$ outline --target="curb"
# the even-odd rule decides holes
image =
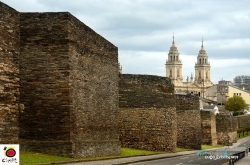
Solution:
[[[146,158],[148,156],[142,157],[144,156],[138,156],[136,157],[141,157],[145,159],[133,160],[124,161],[121,163],[114,163],[111,165],[125,165],[129,164],[142,162],[156,160],[168,158],[177,157],[181,156],[190,155],[195,153],[201,150],[195,150],[191,151],[189,151],[190,153],[181,154],[183,153],[179,152],[179,154],[173,155],[165,155],[165,156],[161,154],[156,154],[159,156]],[[41,164],[43,163],[37,164],[34,165],[62,165],[67,163],[68,164],[74,163],[95,162],[93,161],[87,161],[75,160],[77,161],[63,162],[47,163]],[[249,140],[250,138],[250,136],[248,136],[238,140],[239,142],[239,143],[236,147],[241,144]],[[216,148],[206,149],[206,151],[221,149],[229,147],[227,146],[223,146],[225,147]],[[123,157],[119,158],[114,158],[114,159],[131,158],[137,158],[135,157]],[[94,161],[99,161],[112,160],[112,159],[106,159],[102,160],[96,160]],[[225,165],[227,165],[227,163],[222,164]],[[151,155],[149,156],[153,156],[155,155]],[[173,152],[172,154],[174,154]]]
[[[200,150],[192,150],[194,151],[190,151],[190,153],[181,154],[181,151],[180,154],[176,155],[171,155],[167,156],[169,155],[163,156],[162,157],[159,155],[163,155],[163,154],[147,155],[148,156],[154,156],[158,155],[159,157],[151,158],[147,158],[139,160],[129,160],[125,162],[125,161],[122,163],[115,163],[111,165],[127,165],[129,163],[135,163],[147,161],[163,159],[168,158],[177,157],[186,155],[190,155],[195,153]],[[101,160],[86,161],[78,160],[74,161],[66,162],[68,161],[62,162],[47,163],[43,163],[33,164],[34,165],[62,165],[67,163],[68,164],[76,163],[93,162],[98,161],[102,161],[113,160],[111,159],[105,159]],[[114,158],[114,159],[131,158],[136,158],[136,157],[140,158],[141,157],[143,158],[144,156],[130,156],[132,157],[128,157]],[[175,153],[171,153],[169,154],[173,154]]]

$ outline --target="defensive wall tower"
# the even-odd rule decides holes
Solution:
[[[0,2],[0,113],[0,126],[1,132],[0,139],[0,143],[20,143],[22,150],[41,152],[71,157],[89,157],[109,155],[115,155],[120,153],[120,143],[118,137],[118,125],[117,121],[118,105],[118,48],[69,13],[68,12],[46,13],[20,13]],[[25,106],[18,106],[20,102]]]
[[[0,144],[13,144],[13,143],[17,144],[18,142],[19,129],[18,125],[19,103],[19,59],[20,51],[19,36],[20,32],[19,23],[19,13],[15,10],[8,6],[0,2],[0,133],[1,131],[0,138]]]
[[[120,137],[121,143],[123,147],[129,147],[142,149],[163,151],[170,152],[176,152],[177,128],[174,89],[171,82],[170,78],[148,75],[120,74],[119,89],[119,125]]]
[[[201,149],[202,140],[201,133],[201,118],[199,104],[199,97],[190,94],[186,95],[176,94],[176,103],[177,123],[177,147],[193,149],[197,149],[197,150]]]

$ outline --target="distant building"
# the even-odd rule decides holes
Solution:
[[[237,84],[250,84],[250,76],[246,76],[242,75],[243,76],[236,76],[234,79],[234,83]]]
[[[207,89],[205,94],[207,99],[214,100],[212,101],[217,101],[217,104],[220,105],[224,105],[228,98],[235,96],[233,95],[240,96],[245,100],[248,105],[250,105],[250,92],[246,90],[243,89],[245,88],[241,88],[233,85],[232,82],[223,80],[222,80],[218,82],[218,84],[208,88]]]
[[[197,61],[195,64],[195,76],[194,78],[192,73],[189,79],[189,77],[188,76],[185,82],[183,81],[182,72],[182,62],[181,62],[177,47],[176,47],[174,39],[174,35],[173,37],[173,41],[168,54],[168,58],[166,62],[166,77],[169,77],[172,81],[175,87],[175,92],[178,93],[183,92],[196,94],[203,97],[205,96],[204,94],[206,90],[206,88],[213,85],[210,78],[210,64],[208,60],[208,57],[204,48],[203,43],[203,38],[202,41],[202,45],[197,57]]]
[[[229,98],[234,96],[235,95],[240,96],[245,100],[248,105],[250,105],[250,92],[247,91],[242,89],[235,86],[229,85],[228,88],[228,96]]]

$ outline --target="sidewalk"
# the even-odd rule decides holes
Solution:
[[[237,140],[237,143],[233,143],[233,146],[229,146],[231,147],[229,148],[236,147],[242,143],[243,143],[250,139],[250,136],[246,136],[248,137],[245,137],[241,139]]]
[[[147,161],[161,159],[174,157],[188,155],[193,154],[199,151],[200,150],[193,150],[191,151],[186,151],[174,153],[159,154],[155,155],[145,156],[140,156],[124,158],[112,159],[105,160],[91,161],[78,162],[66,163],[55,163],[53,164],[74,165],[123,165],[131,163]],[[250,136],[238,140],[236,144],[235,142],[230,148],[236,147],[242,143],[243,143],[249,139],[250,139]],[[237,162],[237,164],[241,162],[248,162],[248,165],[249,165],[250,156],[247,157]],[[212,149],[207,149],[210,150],[214,150],[219,148],[214,148]],[[227,147],[223,147],[219,149],[226,148]],[[246,164],[238,164],[240,165],[244,165]]]
[[[250,155],[247,156],[246,154],[246,156],[235,163],[237,165],[249,165],[250,163],[249,164],[250,160]],[[243,138],[237,141],[239,142],[236,143],[243,143],[249,139],[250,139],[250,136]]]
[[[159,154],[155,155],[145,156],[140,156],[124,158],[112,159],[96,161],[83,162],[69,163],[63,163],[61,164],[68,165],[124,165],[130,163],[140,162],[154,160],[167,158],[180,156],[192,154],[196,153],[199,150],[195,150],[191,151],[186,151],[174,153]]]
[[[250,155],[248,156],[246,156],[235,163],[237,165],[249,165],[250,163]]]

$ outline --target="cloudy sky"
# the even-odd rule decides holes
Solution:
[[[185,79],[194,71],[194,67],[198,53],[201,47],[201,40],[203,35],[204,41],[204,47],[207,53],[211,67],[211,78],[213,83],[217,83],[221,79],[232,81],[235,76],[240,75],[250,75],[250,0],[242,0],[238,1],[234,0],[80,0],[0,0],[10,6],[21,12],[51,12],[68,11],[98,33],[118,47],[119,51],[119,61],[123,68],[123,73],[138,74],[147,74],[165,76],[165,65],[169,49],[172,43],[172,34],[174,31],[175,37],[175,42],[178,49],[183,66],[183,78]]]

